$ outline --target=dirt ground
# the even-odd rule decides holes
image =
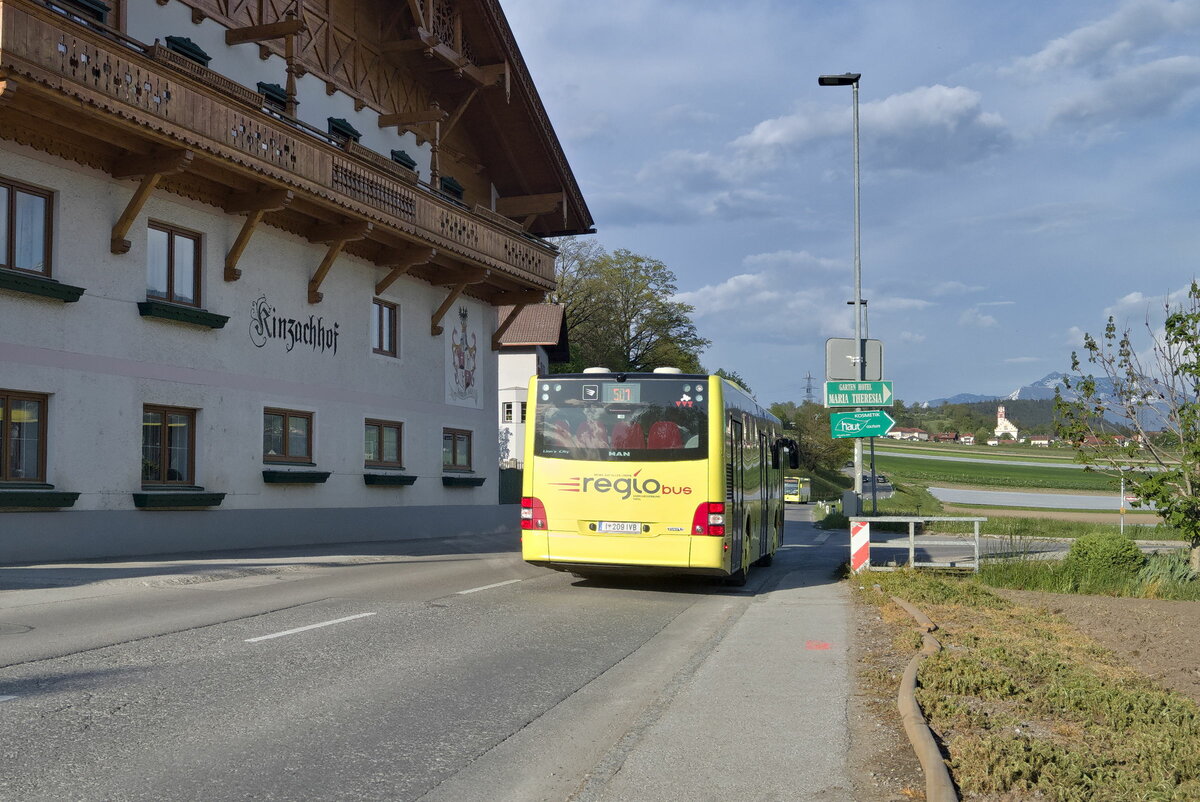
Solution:
[[[994,590],[1021,605],[1045,608],[1048,612],[1061,615],[1077,629],[1111,650],[1127,663],[1163,686],[1187,696],[1200,703],[1200,602],[1068,595],[1024,591]]]
[[[1131,666],[1160,684],[1200,702],[1200,602],[1086,596],[992,589],[1020,605],[1043,609],[1066,619],[1076,629],[1106,647]],[[858,764],[855,797],[860,802],[893,802],[924,799],[924,776],[903,730],[896,707],[896,690],[911,653],[905,653],[897,642],[897,628],[882,619],[873,605],[862,602],[856,604],[856,652],[858,691],[850,717],[852,751]]]

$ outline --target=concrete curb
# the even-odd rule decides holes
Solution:
[[[901,680],[897,701],[905,731],[914,749],[926,778],[926,802],[960,802],[948,769],[921,709],[915,697],[916,679],[919,666],[924,658],[941,650],[941,645],[931,633],[937,627],[921,610],[894,595],[890,599],[907,612],[922,628],[923,647],[910,661]]]

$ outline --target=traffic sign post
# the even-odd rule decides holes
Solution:
[[[833,438],[861,438],[885,436],[895,424],[895,420],[883,410],[867,410],[858,412],[834,413],[830,415],[831,427],[831,434]]]
[[[891,381],[826,381],[825,386],[825,407],[830,408],[881,406],[892,406],[894,401]]]

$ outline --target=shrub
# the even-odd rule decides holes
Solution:
[[[831,509],[826,516],[815,525],[821,529],[848,529],[850,524],[848,517],[841,512]]]
[[[1145,564],[1146,558],[1132,539],[1118,533],[1104,532],[1093,532],[1079,537],[1072,544],[1064,562],[1064,567],[1074,574],[1088,576],[1102,576],[1126,578],[1133,578]]]
[[[1159,586],[1167,584],[1185,584],[1196,580],[1197,576],[1190,567],[1188,550],[1184,549],[1168,553],[1162,553],[1151,555],[1139,572],[1138,579],[1148,586]]]

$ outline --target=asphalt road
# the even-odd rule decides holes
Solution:
[[[595,582],[528,566],[504,543],[400,544],[389,554],[367,546],[361,554],[236,554],[209,560],[0,569],[0,765],[0,800],[485,800],[511,799],[638,800],[704,798],[853,798],[845,725],[851,674],[846,598],[831,572],[846,557],[845,533],[832,540],[803,523],[807,508],[789,510],[788,542],[771,568],[753,571],[747,588],[734,589],[686,578]]]
[[[1121,505],[1121,497],[1116,494],[1104,495],[1007,491],[991,491],[968,489],[930,487],[929,492],[940,501],[950,503],[984,505],[1003,507],[1025,507],[1034,508],[1096,510],[1117,512]]]

